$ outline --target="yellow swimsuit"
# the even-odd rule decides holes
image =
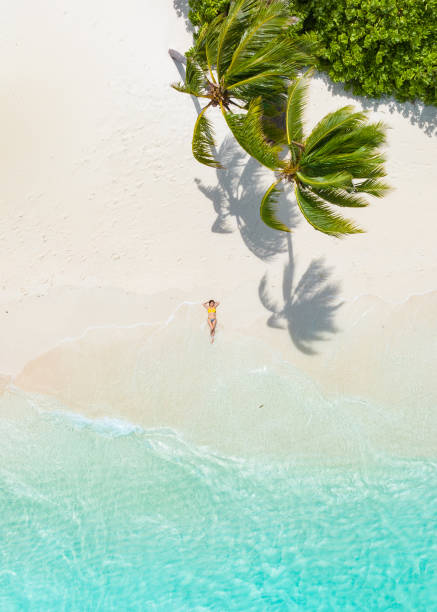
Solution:
[[[214,308],[208,308],[208,313],[215,313],[216,311],[216,309]]]
[[[216,309],[214,308],[208,308],[208,315],[211,313],[215,313],[216,311]],[[208,317],[211,322],[213,322],[217,319],[214,317],[214,318],[208,316]]]

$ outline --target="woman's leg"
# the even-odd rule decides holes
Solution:
[[[210,332],[211,344],[214,340],[214,333],[216,320],[212,321],[208,318],[208,323],[210,328]]]
[[[217,321],[216,319],[212,322],[211,336],[211,340],[213,343],[214,339],[216,326]]]

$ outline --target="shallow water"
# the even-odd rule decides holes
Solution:
[[[386,456],[359,466],[345,467],[290,460],[241,460],[226,458],[186,444],[175,432],[167,429],[144,430],[124,422],[106,419],[94,421],[63,412],[42,412],[29,405],[29,398],[15,397],[9,411],[2,409],[0,459],[0,610],[44,610],[431,610],[437,608],[437,565],[436,542],[437,514],[437,465],[433,461],[392,459]]]
[[[198,446],[207,446],[226,456],[252,457],[335,458],[356,462],[382,454],[404,457],[437,457],[437,425],[435,416],[436,394],[424,375],[420,363],[417,370],[412,365],[403,383],[410,391],[399,401],[378,403],[365,393],[355,396],[345,394],[343,379],[359,380],[362,372],[352,350],[346,372],[327,359],[331,392],[327,392],[318,383],[273,346],[253,336],[232,331],[220,322],[215,345],[210,345],[204,317],[199,318],[198,307],[182,304],[164,324],[140,324],[124,328],[113,326],[91,329],[77,338],[66,339],[52,350],[29,362],[14,382],[21,389],[38,393],[38,404],[49,410],[61,406],[66,410],[94,417],[122,417],[147,429],[165,426],[181,433],[185,439]],[[396,395],[403,373],[399,368],[401,358],[393,348],[393,361],[385,357],[389,352],[385,346],[382,359],[377,362],[381,379],[387,380]]]

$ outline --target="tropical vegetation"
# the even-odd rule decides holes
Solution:
[[[283,158],[281,144],[271,145],[263,138],[257,102],[253,103],[247,114],[240,119],[239,130],[235,130],[237,139],[246,150],[261,163],[276,172],[276,179],[267,190],[261,202],[260,213],[262,220],[273,229],[289,231],[288,227],[278,219],[277,204],[281,185],[293,186],[297,204],[305,219],[317,230],[336,237],[363,231],[336,211],[333,207],[354,208],[367,206],[366,193],[381,198],[389,188],[382,179],[385,175],[384,157],[378,149],[385,141],[385,129],[382,123],[367,123],[366,112],[354,112],[354,107],[346,106],[324,116],[308,136],[304,136],[303,117],[308,85],[308,73],[290,85],[285,114],[284,139],[289,156]]]
[[[238,122],[232,112],[235,108],[246,109],[256,97],[259,113],[265,118],[265,126],[267,130],[268,118],[277,114],[281,103],[281,98],[285,97],[289,80],[295,76],[298,69],[310,61],[312,38],[304,35],[297,43],[284,33],[288,27],[289,16],[282,1],[277,0],[267,3],[263,0],[234,0],[227,15],[220,14],[209,24],[204,24],[198,34],[195,46],[188,55],[185,82],[172,85],[175,89],[207,101],[199,114],[194,127],[192,143],[193,155],[199,162],[209,166],[220,167],[219,163],[214,157],[214,138],[212,125],[204,113],[211,107],[219,107],[232,132]]]
[[[317,32],[320,42],[320,66],[328,72],[332,80],[344,82],[357,94],[378,97],[382,95],[393,95],[400,101],[420,99],[427,104],[437,105],[437,0],[309,0],[308,11],[304,25],[305,29]]]
[[[294,33],[305,32],[314,34],[320,42],[318,49],[319,68],[326,71],[333,81],[342,82],[356,94],[377,97],[384,95],[392,95],[402,101],[419,99],[428,104],[437,104],[437,0],[284,0],[289,14],[298,17],[298,22],[289,27]],[[228,9],[230,0],[189,0],[191,8],[190,17],[194,25],[202,25]]]
[[[204,24],[198,34],[195,47],[188,56],[185,82],[172,85],[176,90],[209,100],[199,113],[193,132],[192,148],[195,159],[206,165],[221,168],[220,162],[216,159],[212,125],[204,114],[212,106],[218,106],[236,140],[249,155],[276,174],[276,179],[264,194],[260,206],[260,218],[271,228],[282,231],[291,231],[278,217],[277,203],[281,185],[293,186],[298,207],[305,218],[316,230],[336,237],[363,231],[353,222],[343,217],[335,207],[357,208],[367,206],[366,193],[381,198],[389,188],[383,181],[385,160],[379,149],[385,143],[385,129],[382,123],[368,123],[366,112],[356,112],[352,106],[346,106],[326,115],[308,135],[304,135],[303,118],[311,69],[302,77],[296,78],[297,67],[311,57],[302,47],[302,39],[309,46],[312,40],[305,35],[300,38],[300,44],[284,33],[287,23],[282,0],[233,0],[226,15],[220,14],[209,24]]]
[[[216,17],[221,13],[225,13],[229,6],[231,0],[189,0],[189,6],[190,8],[188,16],[192,24],[196,26],[201,26],[206,23],[210,23]]]

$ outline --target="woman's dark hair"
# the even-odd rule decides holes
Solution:
[[[210,301],[209,299],[209,304],[212,304],[210,303],[214,304],[215,302],[215,301],[211,299]]]

